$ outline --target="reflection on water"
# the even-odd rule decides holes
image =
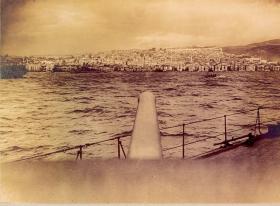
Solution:
[[[132,128],[137,105],[137,98],[140,93],[146,90],[153,91],[157,98],[157,108],[161,128],[174,125],[198,120],[240,111],[244,109],[254,109],[260,105],[266,105],[271,109],[261,110],[261,120],[280,117],[279,107],[280,103],[280,73],[235,72],[231,73],[221,73],[215,78],[205,78],[203,73],[169,73],[96,73],[80,74],[58,73],[28,73],[24,79],[0,80],[0,141],[1,161],[16,159],[25,156],[44,153],[68,146],[83,144],[109,138],[117,134],[130,131]],[[186,142],[199,138],[214,135],[223,132],[223,118],[207,122],[191,125],[186,128]],[[109,142],[94,147],[86,151],[84,157],[88,158],[97,157],[115,157],[117,152],[115,142]],[[244,128],[241,133],[249,132],[244,125],[253,124],[257,113],[253,112],[245,116],[241,115],[228,117],[228,130]],[[182,128],[175,128],[162,131],[162,141],[163,147],[170,147],[181,143]],[[187,147],[186,155],[194,154],[210,147],[213,142],[206,141],[204,143]],[[50,159],[74,159],[75,152],[65,154],[59,154],[48,158]],[[170,151],[164,154],[166,157],[173,156],[179,156],[181,151],[180,149]],[[129,143],[129,138],[123,141],[126,147]]]

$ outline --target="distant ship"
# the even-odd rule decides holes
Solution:
[[[210,72],[208,73],[203,77],[208,78],[212,78],[217,77],[217,74],[213,73],[214,72]]]
[[[94,68],[86,66],[81,66],[83,67],[79,67],[75,69],[70,70],[70,73],[90,73],[95,72],[99,72],[101,71]]]
[[[211,69],[209,69],[209,70],[205,76],[203,77],[208,78],[213,78],[217,76],[216,72],[215,74],[214,71]]]
[[[10,79],[19,78],[23,78],[23,77],[27,72],[25,65],[0,65],[0,79]]]

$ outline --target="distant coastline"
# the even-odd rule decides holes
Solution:
[[[197,47],[175,48],[156,48],[146,49],[116,50],[107,51],[90,54],[77,55],[57,56],[11,56],[7,55],[1,56],[1,65],[25,65],[28,72],[66,72],[77,73],[98,72],[119,71],[142,72],[152,71],[153,72],[162,72],[175,71],[180,72],[184,71],[191,72],[228,71],[280,71],[280,58],[279,54],[280,50],[280,40],[273,40],[244,46],[224,47]]]

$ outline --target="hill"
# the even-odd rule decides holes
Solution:
[[[236,54],[238,55],[241,54],[247,55],[255,57],[260,57],[264,59],[266,59],[270,61],[280,61],[280,39],[276,39],[272,40],[266,41],[263,42],[250,44],[242,46],[233,46],[223,47],[223,51],[227,53]]]

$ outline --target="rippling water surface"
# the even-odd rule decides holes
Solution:
[[[137,105],[137,98],[140,93],[146,90],[152,91],[156,96],[160,127],[163,128],[189,122],[257,108],[262,105],[268,106],[269,109],[260,110],[262,121],[268,121],[272,119],[280,119],[280,74],[264,72],[256,73],[243,72],[221,73],[215,78],[205,78],[203,73],[119,73],[93,73],[81,74],[59,73],[28,73],[23,79],[5,80],[0,80],[0,141],[1,161],[11,161],[32,155],[46,153],[70,146],[93,142],[113,137],[119,134],[126,134],[132,129]],[[224,131],[223,118],[215,120],[186,126],[186,143],[199,139],[220,134]],[[239,131],[228,134],[229,138],[250,132],[249,126],[255,122],[256,111],[247,114],[228,116],[228,130],[242,129]],[[101,144],[85,149],[84,158],[109,158],[116,157],[117,153],[116,141]],[[167,129],[162,129],[162,143],[163,149],[182,144],[182,127]],[[214,142],[223,140],[223,134],[216,138],[192,145],[186,145],[186,153],[189,157],[212,148]],[[75,159],[75,151],[50,156],[46,159]],[[181,147],[173,150],[164,151],[164,157],[181,157]],[[129,144],[130,137],[122,139],[126,150]]]

